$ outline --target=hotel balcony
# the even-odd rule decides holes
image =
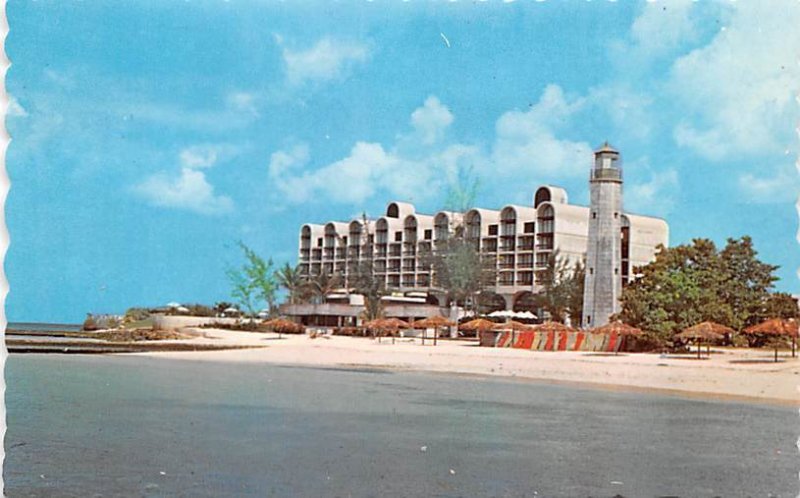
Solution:
[[[501,243],[499,247],[499,251],[502,252],[513,252],[515,248],[514,239],[509,239],[511,240],[505,240],[501,241]]]

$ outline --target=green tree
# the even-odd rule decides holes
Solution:
[[[342,277],[337,273],[330,273],[323,269],[319,274],[313,276],[308,279],[307,283],[312,295],[315,299],[315,304],[319,304],[324,303],[327,296],[342,285]]]
[[[280,286],[287,290],[289,304],[296,304],[304,301],[307,288],[307,282],[297,266],[292,266],[287,263],[276,271],[276,277]]]
[[[434,277],[433,286],[446,296],[447,300],[463,304],[472,303],[477,308],[485,290],[496,283],[497,276],[496,261],[493,257],[481,256],[477,246],[479,241],[467,239],[463,223],[463,216],[474,204],[478,194],[480,182],[472,167],[459,167],[452,177],[445,198],[444,210],[462,215],[453,217],[450,236],[446,240],[437,242],[435,250],[427,254],[420,254],[420,260],[423,266],[431,269]]]
[[[534,303],[550,315],[551,320],[564,323],[569,316],[571,323],[580,324],[581,320],[585,271],[584,266],[581,262],[570,265],[568,260],[560,256],[560,251],[557,249],[549,253],[545,269],[537,273],[537,278],[542,290],[534,296]]]
[[[762,314],[763,318],[768,318],[795,319],[800,318],[800,311],[798,308],[797,300],[788,293],[777,292],[770,295],[766,302]]]
[[[482,291],[495,284],[497,276],[496,265],[493,259],[481,256],[476,247],[474,241],[468,240],[462,235],[455,235],[440,243],[436,250],[424,263],[432,268],[436,278],[435,284],[446,296],[449,301],[455,301],[459,303],[476,302]]]
[[[631,282],[623,291],[621,299],[622,311],[617,318],[651,333],[663,341],[670,340],[674,334],[694,324],[708,320],[723,324],[737,330],[759,321],[765,314],[772,295],[770,291],[776,279],[772,273],[777,267],[760,262],[748,236],[738,240],[729,239],[725,248],[719,252],[712,241],[705,239],[694,239],[692,243],[669,248],[660,247],[654,261],[644,267],[634,270],[642,276]]]
[[[229,269],[227,273],[232,285],[232,295],[248,312],[251,318],[256,314],[255,306],[258,301],[264,302],[271,316],[276,309],[275,303],[279,284],[275,272],[272,259],[265,260],[240,241],[238,245],[243,251],[246,261],[240,269]]]
[[[349,279],[350,286],[357,293],[363,296],[365,309],[362,318],[365,322],[383,317],[383,304],[382,297],[386,295],[384,279],[375,275],[372,254],[372,248],[370,223],[365,214],[362,214],[361,252],[364,257],[350,270]]]
[[[729,325],[737,330],[753,325],[768,317],[765,313],[765,302],[769,297],[769,292],[778,278],[773,274],[779,267],[759,261],[750,237],[745,236],[740,239],[728,239],[726,247],[720,252],[720,257],[727,272],[727,278],[721,285],[720,296],[732,307],[732,317]]]

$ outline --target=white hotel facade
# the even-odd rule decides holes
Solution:
[[[389,203],[383,216],[369,220],[355,219],[348,222],[332,221],[322,224],[309,223],[302,226],[299,235],[299,268],[304,275],[313,276],[322,272],[337,273],[343,278],[344,288],[330,299],[331,303],[340,302],[341,306],[326,306],[316,305],[294,306],[284,311],[309,323],[308,315],[356,316],[355,310],[348,312],[343,306],[358,307],[348,294],[350,272],[365,259],[371,260],[374,272],[391,295],[387,299],[387,316],[415,315],[429,316],[450,305],[436,286],[436,277],[425,256],[453,234],[456,226],[462,226],[468,240],[472,241],[484,257],[496,265],[497,277],[484,302],[490,302],[492,308],[520,311],[532,309],[531,297],[541,289],[539,275],[546,267],[549,255],[555,250],[571,263],[585,260],[592,216],[597,217],[595,208],[570,204],[565,189],[550,185],[542,185],[533,192],[531,205],[506,205],[499,209],[472,208],[464,214],[445,211],[429,214],[418,213],[412,204],[394,201]],[[613,271],[623,287],[633,276],[633,269],[653,261],[657,245],[668,245],[668,225],[663,219],[616,212],[619,244],[617,267]],[[416,305],[414,310],[391,312],[391,302]],[[619,157],[618,153],[606,145],[595,153],[595,165],[600,164],[599,156],[612,150]],[[328,320],[323,323],[330,325],[342,324],[342,320]],[[586,268],[594,275],[595,268]],[[598,174],[593,168],[591,178]]]

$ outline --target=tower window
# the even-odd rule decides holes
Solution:
[[[589,272],[591,276],[592,274],[593,276],[594,270],[593,268],[589,268]]]
[[[402,239],[402,233],[401,231],[397,231],[396,233],[395,231],[395,240],[396,242],[400,242]]]
[[[618,218],[619,213],[618,212],[614,212],[614,217],[615,219]]]
[[[619,269],[617,268],[616,267],[614,271],[615,275],[618,275],[619,273]]]
[[[591,317],[589,314],[587,317],[587,325],[591,324]]]
[[[497,224],[493,224],[488,226],[488,233],[490,236],[494,236],[498,234],[498,226]]]
[[[597,218],[597,212],[592,212],[592,218],[595,219]]]

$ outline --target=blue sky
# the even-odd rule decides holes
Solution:
[[[11,289],[6,309],[10,321],[80,321],[87,312],[120,312],[132,305],[160,305],[170,301],[211,303],[230,297],[224,268],[240,263],[237,239],[278,262],[295,261],[299,225],[382,212],[388,200],[409,200],[423,213],[442,209],[445,189],[461,169],[471,169],[480,179],[479,206],[529,203],[535,187],[545,182],[565,186],[573,202],[586,203],[590,150],[607,139],[624,154],[625,210],[664,217],[671,223],[671,245],[706,236],[721,244],[728,238],[751,234],[763,260],[781,265],[779,289],[799,293],[796,200],[800,184],[796,170],[800,31],[800,6],[795,2],[411,2],[348,2],[293,5],[281,2],[13,2],[7,7],[10,29],[6,50],[12,62],[6,85],[13,98],[6,122],[13,139],[6,157],[12,184],[6,207],[11,242],[5,266]]]

